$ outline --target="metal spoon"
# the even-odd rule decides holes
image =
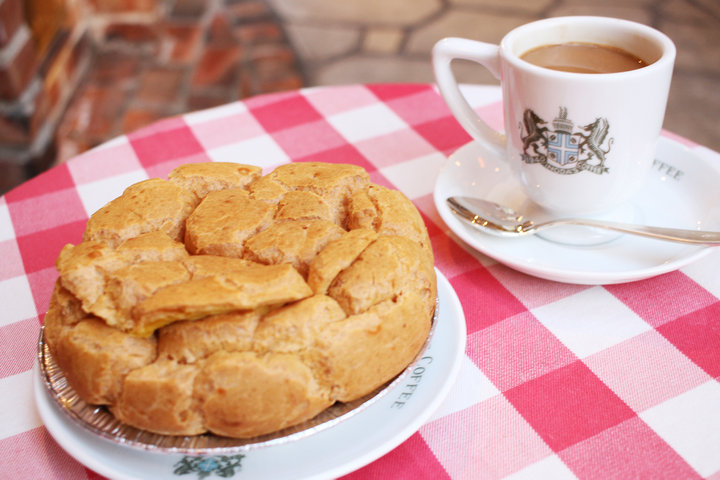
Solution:
[[[536,223],[520,214],[510,208],[489,201],[470,197],[454,196],[446,199],[447,204],[455,215],[472,226],[484,232],[507,237],[516,237],[534,234],[541,230],[560,225],[581,225],[632,234],[657,239],[685,243],[711,245],[720,245],[720,232],[712,232],[696,230],[658,227],[628,224],[616,222],[576,218],[557,219],[540,223]]]

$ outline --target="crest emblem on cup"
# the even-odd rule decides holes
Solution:
[[[586,171],[601,175],[609,172],[609,168],[605,164],[614,139],[608,138],[609,130],[609,121],[604,118],[596,118],[593,122],[583,126],[577,127],[572,120],[567,117],[567,107],[560,107],[558,116],[552,121],[551,127],[531,109],[526,109],[523,113],[522,123],[518,126],[521,131],[522,151],[520,155],[523,162],[527,164],[538,164],[557,174],[568,175]]]

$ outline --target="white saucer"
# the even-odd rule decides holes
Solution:
[[[434,192],[435,205],[444,221],[453,232],[473,248],[514,269],[538,277],[556,281],[580,284],[611,284],[639,280],[675,270],[710,253],[712,247],[672,243],[629,235],[623,235],[605,244],[589,246],[574,246],[554,243],[537,236],[517,238],[501,238],[482,233],[468,226],[455,217],[446,204],[446,198],[453,195],[473,196],[490,200],[521,211],[528,200],[519,183],[511,174],[508,164],[501,159],[482,156],[478,146],[473,142],[462,147],[452,155],[438,177]],[[720,231],[720,171],[690,149],[670,139],[661,138],[653,171],[642,191],[631,200],[629,206],[636,211],[637,221],[648,225]]]
[[[239,454],[188,456],[181,454],[153,452],[117,444],[93,434],[77,425],[58,406],[51,397],[41,377],[39,366],[35,366],[34,390],[38,411],[48,431],[65,450],[78,461],[99,474],[115,479],[171,479],[186,478],[180,473],[195,473],[187,478],[199,478],[201,467],[209,471],[224,465],[231,465],[225,478],[270,478],[274,479],[319,478],[334,478],[351,472],[375,460],[393,449],[408,438],[422,426],[441,404],[455,381],[464,357],[466,334],[465,320],[460,302],[446,278],[436,270],[438,281],[439,313],[436,327],[424,356],[410,367],[412,374],[363,411],[332,427],[294,442],[277,444],[262,449],[245,451]],[[216,473],[207,478],[219,478]]]

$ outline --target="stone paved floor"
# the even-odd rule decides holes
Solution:
[[[676,42],[678,53],[665,124],[665,128],[720,151],[720,1],[714,0],[378,0],[267,0],[280,18],[284,28],[302,61],[310,85],[320,85],[358,82],[433,81],[429,53],[433,43],[446,36],[460,36],[488,42],[497,43],[507,31],[526,22],[550,16],[573,15],[599,15],[629,19],[650,25],[668,34]],[[456,70],[459,81],[469,83],[498,83],[480,67],[461,63]]]
[[[677,44],[679,53],[664,127],[720,151],[720,9],[718,0],[475,0],[165,0],[167,15],[156,24],[143,26],[111,25],[85,85],[72,103],[59,134],[58,162],[106,140],[163,117],[212,106],[256,94],[306,86],[367,82],[433,82],[429,55],[433,43],[446,36],[458,36],[496,43],[514,26],[548,16],[587,14],[621,17],[649,24],[667,33]],[[456,73],[462,83],[498,83],[478,65],[458,62]]]

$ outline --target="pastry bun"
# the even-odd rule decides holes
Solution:
[[[184,164],[170,173],[167,180],[153,179],[137,183],[90,216],[81,244],[64,246],[57,260],[58,277],[45,320],[45,340],[71,386],[86,403],[106,406],[121,421],[138,428],[165,435],[194,435],[209,432],[227,437],[246,438],[271,433],[308,420],[336,402],[348,402],[368,394],[400,373],[415,358],[428,336],[436,298],[436,282],[428,233],[418,211],[402,193],[371,183],[367,172],[359,166],[321,163],[295,163],[281,166],[264,176],[258,167],[231,163]]]

